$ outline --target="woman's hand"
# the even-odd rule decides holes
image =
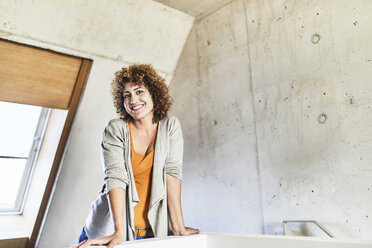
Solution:
[[[112,235],[100,238],[88,240],[82,242],[73,247],[76,248],[82,248],[86,247],[90,245],[107,245],[108,248],[112,248],[116,245],[120,244],[123,240],[123,235],[124,231],[123,224],[124,206],[125,198],[125,191],[121,188],[114,188],[109,191],[109,195],[110,205],[113,215],[115,229],[115,233]]]
[[[189,227],[185,227],[183,217],[181,203],[181,180],[178,179],[168,174],[166,176],[167,188],[168,204],[168,208],[172,229],[173,234],[178,236],[182,236],[195,234],[199,234],[200,230]]]
[[[123,235],[119,233],[115,233],[112,235],[100,238],[94,239],[86,240],[72,247],[75,248],[83,248],[92,245],[107,245],[107,248],[112,248],[116,245],[120,245],[123,240]]]
[[[107,245],[108,248],[112,248],[116,245],[120,245],[123,240],[123,236],[124,232],[123,223],[124,205],[125,199],[125,191],[121,188],[114,188],[109,191],[109,195],[110,205],[113,215],[115,230],[114,234],[112,235],[100,238],[87,240],[80,243],[72,248],[83,248],[92,245]]]
[[[185,236],[194,234],[198,234],[201,232],[197,229],[196,229],[189,227],[184,227],[182,230],[178,231],[173,230],[173,234],[177,236]]]

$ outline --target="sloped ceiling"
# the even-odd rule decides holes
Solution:
[[[212,12],[228,3],[232,2],[234,0],[153,0],[160,3],[161,3],[178,10],[198,18],[207,15],[207,14]]]

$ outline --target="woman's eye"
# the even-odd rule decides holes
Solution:
[[[128,99],[129,97],[129,95],[124,95],[124,97],[123,95],[124,99]]]
[[[139,90],[135,93],[138,95],[143,93],[143,91],[141,90]]]

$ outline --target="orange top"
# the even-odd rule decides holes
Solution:
[[[130,123],[128,123],[130,136],[131,140],[131,161],[134,178],[137,191],[139,199],[139,203],[134,207],[134,224],[136,228],[150,228],[150,225],[147,216],[149,209],[151,191],[152,173],[154,150],[146,155],[138,154],[134,149],[132,140],[131,127]]]

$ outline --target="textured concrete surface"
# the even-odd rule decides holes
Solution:
[[[256,1],[246,1],[252,74],[256,114],[256,125],[258,140],[265,224],[265,232],[272,234],[283,232],[279,222],[285,219],[315,219],[322,223],[337,237],[370,238],[369,234],[372,227],[372,170],[371,163],[372,135],[371,131],[372,83],[372,52],[370,42],[372,34],[369,30],[372,24],[372,3],[368,1],[330,1],[272,1],[268,2]],[[319,123],[318,118],[323,113],[328,117],[324,124]],[[316,33],[321,38],[314,45]]]
[[[153,0],[155,1],[166,5],[179,10],[197,18],[200,18],[209,14],[213,12],[227,4],[233,1],[234,0],[202,0],[204,1],[194,0],[183,1],[175,0]]]
[[[190,210],[189,200],[196,199],[194,212],[186,212],[187,217],[206,230],[239,231],[259,231],[259,224],[263,221],[265,234],[282,234],[282,221],[288,219],[313,219],[319,221],[337,237],[368,238],[371,228],[372,196],[371,151],[372,146],[371,121],[372,94],[371,45],[372,33],[368,31],[372,24],[372,3],[367,1],[252,1],[241,1],[237,0],[195,23],[193,31],[179,62],[176,73],[171,85],[176,106],[174,112],[181,118],[187,140],[185,154],[185,176],[193,180],[186,180],[185,207]],[[255,190],[262,190],[263,219],[259,212],[260,198]],[[257,144],[258,160],[254,159]],[[191,193],[197,187],[198,193]],[[257,142],[254,137],[256,128]],[[253,93],[248,89],[252,85]],[[198,206],[200,200],[203,204]]]
[[[175,101],[174,113],[181,121],[185,137],[184,186],[183,202],[186,222],[195,225],[203,231],[247,233],[259,233],[263,232],[262,210],[256,146],[250,79],[249,62],[243,4],[239,0],[219,10],[195,23],[179,62],[178,66],[171,84],[171,91]]]
[[[64,48],[76,53],[88,54],[123,62],[127,64],[137,62],[153,64],[158,70],[167,74],[172,72],[177,61],[190,27],[194,18],[181,12],[156,2],[143,0],[139,1],[131,0],[93,1],[85,1],[81,0],[75,1],[32,0],[14,1],[0,1],[0,8],[1,17],[0,22],[0,32],[2,39],[15,36],[41,42],[46,46],[56,45],[60,49]]]

